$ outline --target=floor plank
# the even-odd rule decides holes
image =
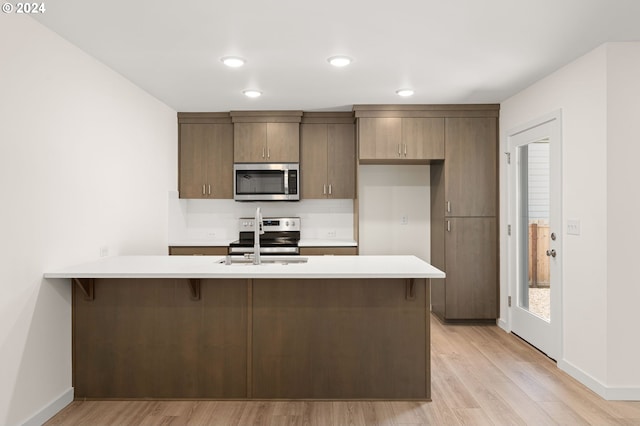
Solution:
[[[432,402],[398,401],[99,401],[74,401],[45,425],[212,425],[316,426],[369,425],[392,426],[448,425],[633,425],[640,426],[640,402],[606,401],[557,368],[555,363],[514,335],[508,334],[494,325],[445,325],[432,316]]]

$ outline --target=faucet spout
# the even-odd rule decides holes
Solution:
[[[263,219],[260,207],[257,207],[254,220],[254,250],[253,265],[261,265],[260,250],[260,235],[264,234],[263,225]]]

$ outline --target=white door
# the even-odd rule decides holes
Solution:
[[[511,331],[519,336],[552,358],[557,360],[561,353],[561,281],[562,247],[561,202],[561,113],[558,111],[508,132],[508,142],[510,161],[508,178],[509,202],[509,222],[511,230],[509,238],[509,290]]]

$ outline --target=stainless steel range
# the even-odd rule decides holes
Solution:
[[[262,229],[264,233],[260,235],[260,253],[271,255],[299,255],[300,225],[301,222],[299,217],[265,217],[263,221]],[[254,253],[254,244],[255,218],[240,218],[239,223],[240,232],[239,235],[239,240],[230,243],[229,250],[229,255],[242,255]]]

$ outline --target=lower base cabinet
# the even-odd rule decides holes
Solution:
[[[357,247],[300,247],[300,255],[304,256],[323,255],[357,255]]]
[[[226,256],[228,253],[228,246],[169,246],[169,255],[201,255],[222,256]]]
[[[438,249],[444,254],[444,259],[434,262],[435,266],[445,271],[447,279],[433,279],[431,292],[432,300],[432,311],[442,320],[489,320],[498,318],[498,295],[497,226],[495,217],[466,217],[464,218],[445,218],[444,232],[434,232],[435,239],[440,239],[439,243],[444,246]],[[438,241],[432,241],[433,245],[438,245]]]

